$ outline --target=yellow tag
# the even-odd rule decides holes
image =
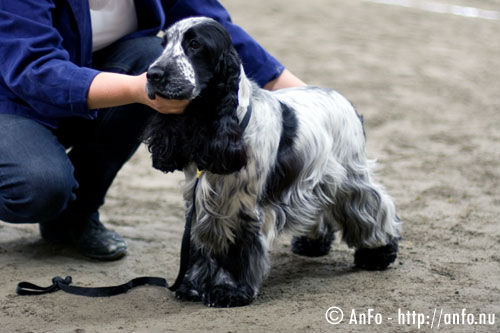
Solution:
[[[198,168],[197,171],[196,178],[200,178],[201,174],[202,176],[203,171],[200,171]]]

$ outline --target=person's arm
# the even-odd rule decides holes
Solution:
[[[169,113],[178,114],[183,112],[189,101],[185,100],[173,100],[165,99],[159,96],[154,99],[150,99],[147,95],[145,90],[146,84],[146,73],[136,76],[106,72],[101,72],[95,77],[90,86],[87,99],[88,108],[93,109],[104,108],[134,103],[141,103],[146,105],[161,113]]]
[[[0,53],[3,61],[0,65],[0,75],[11,92],[41,115],[58,118],[73,116],[92,118],[95,114],[94,109],[134,103],[145,104],[162,113],[181,113],[189,102],[185,101],[168,100],[158,97],[152,100],[147,97],[145,92],[146,78],[145,73],[139,76],[132,76],[98,71],[94,69],[77,66],[69,60],[69,54],[62,46],[62,38],[52,24],[51,11],[51,1],[23,0],[22,2],[7,2],[0,7]]]
[[[285,68],[282,73],[275,79],[270,81],[266,84],[265,84],[263,88],[269,90],[275,90],[285,88],[306,86],[306,84],[301,80]]]
[[[21,101],[23,106],[29,106],[37,113],[45,117],[60,118],[72,116],[80,116],[92,119],[93,113],[87,108],[87,94],[90,83],[99,72],[90,68],[80,67],[70,61],[70,55],[62,46],[63,40],[58,31],[54,28],[51,15],[54,6],[52,1],[24,0],[22,1],[2,1],[0,7],[0,53],[2,57],[0,64],[0,75],[10,99],[17,99]]]

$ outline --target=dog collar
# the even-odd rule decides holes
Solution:
[[[245,130],[249,123],[251,117],[252,109],[251,102],[247,107],[247,109],[245,115],[239,125],[243,133],[244,129]]]

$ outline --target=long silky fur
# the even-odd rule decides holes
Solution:
[[[294,242],[294,252],[305,255],[320,255],[328,252],[336,230],[341,230],[345,242],[356,249],[356,265],[369,269],[383,269],[396,258],[400,226],[393,202],[382,186],[374,181],[371,170],[373,163],[366,158],[364,128],[352,104],[337,92],[315,87],[290,88],[272,92],[261,89],[247,77],[228,35],[218,23],[206,17],[182,20],[167,31],[168,43],[180,43],[185,49],[185,59],[178,60],[186,73],[195,72],[194,87],[176,87],[172,90],[197,92],[183,115],[156,115],[143,135],[152,155],[153,166],[165,172],[183,170],[186,178],[184,193],[187,212],[196,204],[196,214],[192,227],[191,266],[177,295],[181,299],[200,300],[211,306],[236,306],[249,304],[257,295],[259,288],[269,269],[268,251],[277,235],[286,229],[299,237]],[[171,66],[169,50],[179,50],[179,46],[167,44],[166,52],[152,65],[156,70]],[[205,59],[186,49],[191,38],[197,38],[205,47]],[[239,124],[250,107],[252,111],[248,126],[243,130]],[[151,82],[150,90],[158,93],[169,90]],[[193,196],[197,168],[204,171]],[[189,82],[188,78],[176,82]]]

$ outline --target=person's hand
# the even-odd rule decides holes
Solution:
[[[147,95],[145,89],[147,80],[146,77],[146,73],[137,76],[137,92],[136,90],[137,97],[140,103],[144,104],[152,108],[158,112],[165,114],[179,114],[183,113],[190,101],[188,100],[184,100],[166,99],[160,96],[156,95],[154,99],[150,99]]]
[[[87,102],[89,109],[97,109],[125,105],[135,103],[140,103],[148,106],[161,113],[168,114],[182,114],[190,101],[188,100],[170,100],[156,96],[155,99],[150,99],[146,93],[146,81],[147,83],[146,73],[137,76],[106,72],[102,72],[96,75],[89,88]]]

